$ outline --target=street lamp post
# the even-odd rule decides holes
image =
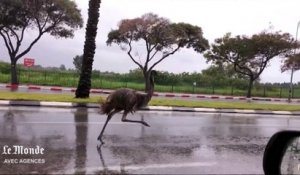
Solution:
[[[290,84],[289,91],[288,102],[291,102],[292,92],[293,88],[292,90],[293,86],[293,80],[294,68],[294,64],[295,64],[293,60],[291,72]],[[300,23],[300,21],[298,21],[297,25],[296,36],[295,40],[297,43],[298,31]],[[294,56],[296,53],[296,47],[294,50]]]

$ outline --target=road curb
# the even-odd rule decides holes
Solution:
[[[204,108],[199,108],[181,107],[159,106],[148,106],[143,108],[140,110],[149,111],[161,111],[188,112],[192,112],[213,113],[220,113],[239,114],[243,114],[274,115],[287,115],[300,116],[300,111],[280,111],[258,110],[252,110],[230,109],[226,109]],[[30,101],[16,101],[0,100],[0,106],[25,106],[44,107],[48,107],[69,108],[84,107],[89,108],[99,108],[100,104],[88,103],[80,103],[60,102]]]

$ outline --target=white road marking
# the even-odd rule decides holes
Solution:
[[[255,113],[255,110],[246,110],[234,109],[235,112],[240,113]]]
[[[278,114],[291,115],[292,113],[293,112],[285,111],[273,111],[273,114]]]
[[[199,112],[205,111],[208,112],[216,112],[217,110],[218,109],[210,108],[194,108],[194,111]]]
[[[172,107],[162,106],[149,106],[147,107],[151,110],[172,110]]]
[[[11,103],[8,101],[0,101],[0,105],[9,105]]]
[[[42,106],[44,105],[51,106],[65,106],[72,107],[72,103],[64,102],[40,102],[41,107]]]

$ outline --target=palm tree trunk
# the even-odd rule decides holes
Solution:
[[[102,0],[90,0],[89,2],[88,19],[86,29],[86,36],[85,40],[83,57],[82,66],[80,77],[78,85],[76,92],[76,98],[88,98],[89,96],[90,91],[91,87],[91,79],[93,60],[95,52],[96,46],[97,25],[98,25],[99,17],[100,16],[99,12],[101,1]]]

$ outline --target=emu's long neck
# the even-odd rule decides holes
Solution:
[[[139,108],[145,106],[147,106],[152,97],[154,90],[154,82],[152,76],[150,79],[150,87],[147,92],[148,93],[137,93],[137,106],[135,107]]]

